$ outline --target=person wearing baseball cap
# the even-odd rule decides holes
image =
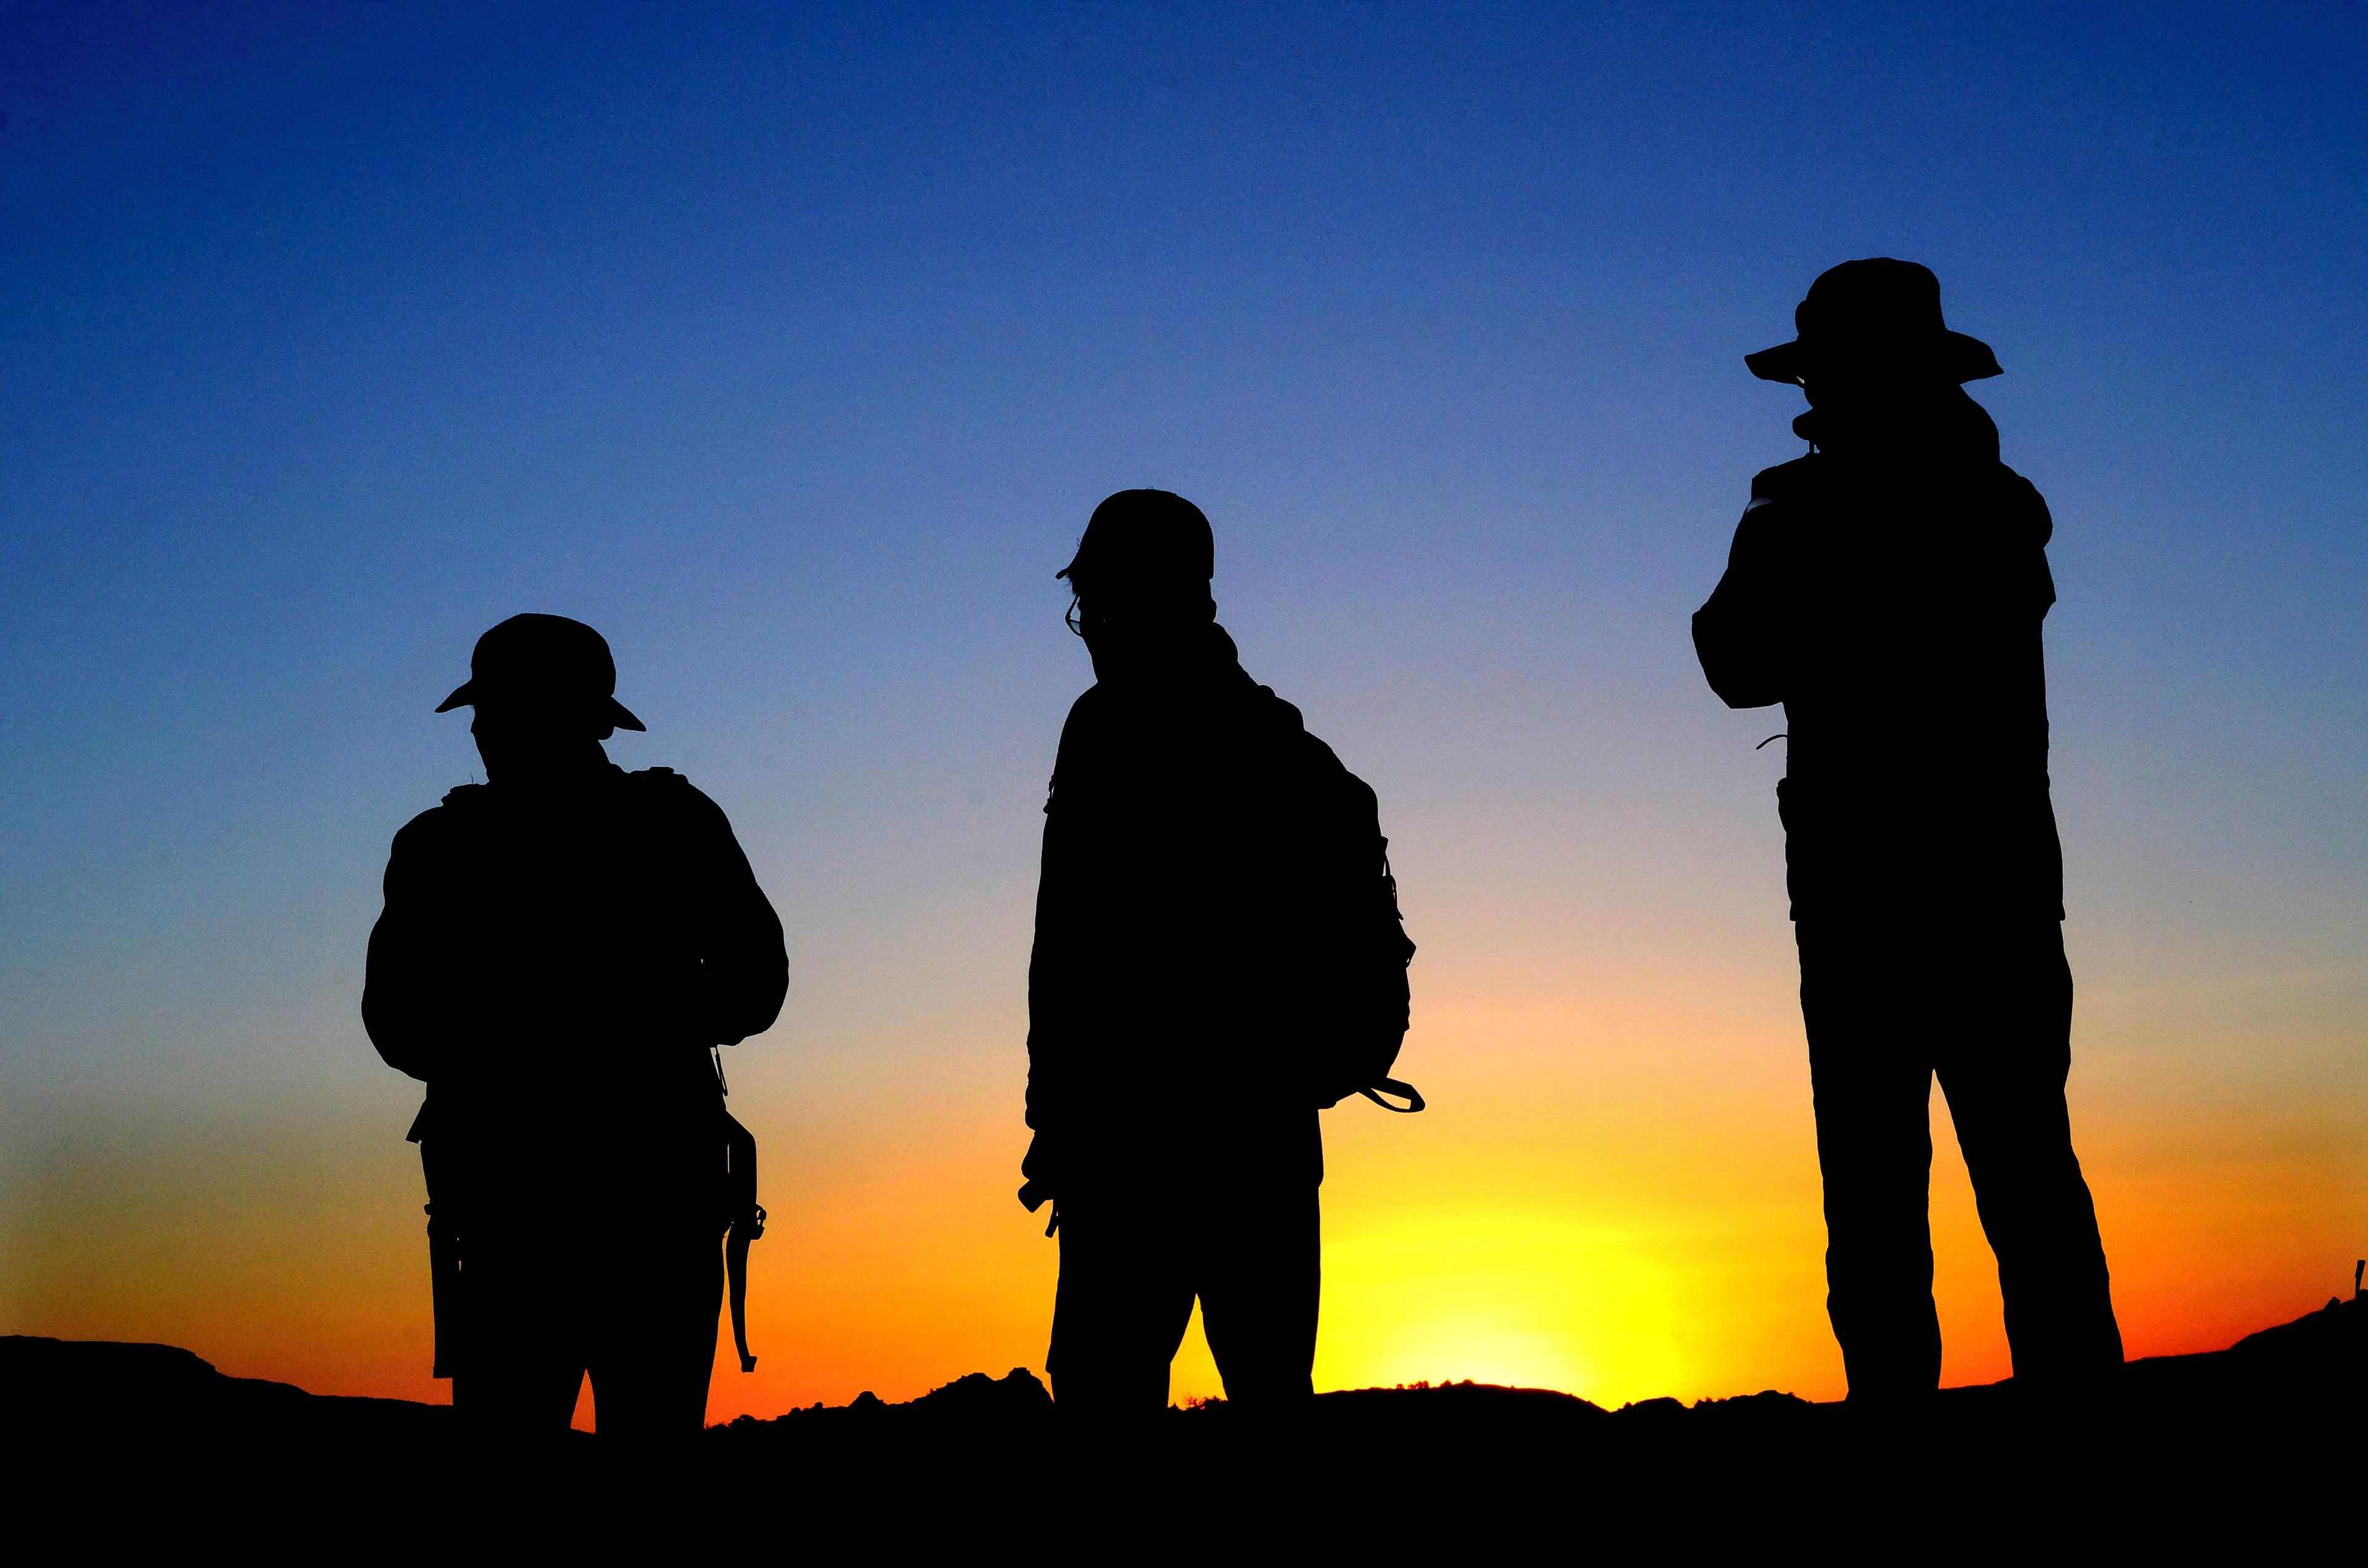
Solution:
[[[616,730],[645,727],[618,699],[609,645],[591,626],[559,616],[526,613],[495,626],[477,642],[469,676],[436,710],[467,707],[487,779],[454,790],[396,834],[385,876],[385,908],[371,934],[361,1016],[388,1064],[427,1084],[427,1101],[413,1130],[428,1171],[438,1367],[471,1429],[493,1438],[564,1435],[587,1373],[601,1433],[633,1439],[688,1438],[702,1430],[723,1283],[719,1237],[756,1217],[732,1212],[724,1166],[747,1136],[723,1111],[715,1051],[770,1028],[787,990],[783,931],[721,808],[671,769],[621,770],[601,745]]]
[[[1754,376],[1801,388],[1810,407],[1793,423],[1813,451],[1757,475],[1722,580],[1692,621],[1697,654],[1713,690],[1732,708],[1784,705],[1788,771],[1778,786],[1827,1221],[1828,1308],[1855,1403],[1895,1403],[1930,1393],[1941,1368],[1928,1215],[1930,1085],[1945,1093],[1998,1269],[2017,1383],[2065,1390],[2108,1373],[2123,1357],[2093,1203],[2071,1142],[2066,1097],[2073,984],[2064,952],[2061,851],[2050,798],[2043,621],[2056,595],[2044,551],[2054,523],[2038,490],[1999,460],[1998,430],[1963,384],[2001,373],[1990,347],[1945,325],[1937,278],[1918,264],[1871,257],[1821,274],[1795,312],[1796,338],[1745,358]]]
[[[1212,530],[1201,509],[1174,493],[1138,488],[1102,501],[1060,578],[1074,591],[1067,624],[1083,638],[1097,680],[1072,707],[1060,741],[1046,816],[1030,974],[1024,1206],[1051,1210],[1062,1254],[1047,1365],[1057,1406],[1071,1417],[1145,1417],[1166,1408],[1171,1363],[1197,1301],[1228,1401],[1244,1411],[1295,1412],[1309,1401],[1320,1291],[1320,1110],[1350,1095],[1420,1096],[1387,1076],[1407,1027],[1407,960],[1374,792],[1306,729],[1300,711],[1245,674],[1235,642],[1214,619]]]

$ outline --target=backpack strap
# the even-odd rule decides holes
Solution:
[[[1426,1102],[1418,1090],[1409,1084],[1394,1078],[1384,1077],[1372,1086],[1361,1088],[1357,1092],[1386,1110],[1399,1114],[1412,1114],[1426,1109]],[[1399,1096],[1411,1103],[1403,1106],[1393,1104],[1385,1096]]]

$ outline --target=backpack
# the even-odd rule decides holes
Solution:
[[[1410,1022],[1409,965],[1417,947],[1406,934],[1386,837],[1380,833],[1377,798],[1370,787],[1335,761],[1338,787],[1338,858],[1326,871],[1340,884],[1330,892],[1335,906],[1326,1016],[1338,1020],[1338,1028],[1323,1029],[1315,1045],[1317,1104],[1326,1109],[1353,1093],[1388,1110],[1408,1115],[1425,1108],[1425,1100],[1412,1085],[1390,1076]],[[1399,1106],[1385,1096],[1410,1102]]]

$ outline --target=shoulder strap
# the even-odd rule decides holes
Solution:
[[[1418,1090],[1409,1084],[1394,1078],[1384,1077],[1373,1085],[1360,1089],[1357,1092],[1386,1110],[1399,1114],[1412,1114],[1426,1109],[1426,1102]],[[1411,1102],[1403,1106],[1394,1104],[1384,1096],[1398,1096]]]

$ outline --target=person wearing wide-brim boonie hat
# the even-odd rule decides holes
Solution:
[[[2015,1380],[2021,1387],[2094,1387],[2123,1357],[2094,1204],[2072,1146],[2066,1096],[2074,986],[2065,955],[2062,854],[2050,798],[2043,622],[2056,595],[2045,553],[2054,521],[2036,487],[2000,460],[1998,428],[1962,384],[2000,373],[1987,345],[1946,327],[1933,273],[1907,261],[1871,257],[1820,275],[1796,311],[1796,339],[1746,358],[1755,376],[1797,385],[1811,407],[1793,423],[1814,450],[1757,474],[1719,585],[1692,621],[1698,658],[1714,693],[1734,709],[1782,706],[1787,775],[1777,784],[1827,1228],[1828,1310],[1854,1403],[1918,1403],[1937,1388],[1941,1361],[1929,1218],[1930,1085],[1941,1085],[1998,1263]]]
[[[1881,256],[1845,262],[1818,276],[1795,311],[1796,338],[1745,357],[1747,367],[1759,379],[1787,384],[1804,384],[1814,376],[1833,375],[1921,378],[1955,385],[2003,373],[1989,345],[1945,326],[1937,278],[1927,267]]]
[[[761,1232],[752,1133],[724,1111],[719,1051],[770,1028],[787,994],[783,929],[721,806],[671,768],[621,769],[604,751],[612,731],[645,727],[615,699],[616,668],[605,639],[567,617],[527,613],[503,621],[477,641],[470,676],[438,709],[474,708],[470,729],[485,777],[453,789],[394,835],[365,963],[361,1022],[386,1063],[427,1086],[412,1131],[428,1187],[435,1378],[450,1378],[461,1428],[489,1443],[529,1446],[566,1433],[586,1375],[596,1384],[598,1430],[631,1441],[689,1442],[702,1430],[726,1279],[744,1371],[753,1367],[744,1320],[746,1247]]]
[[[593,627],[564,616],[529,612],[513,616],[485,632],[476,642],[471,660],[472,676],[458,687],[435,709],[439,714],[462,706],[498,705],[577,710],[598,721],[603,739],[610,728],[645,733],[646,725],[615,698],[616,668],[609,643]]]

